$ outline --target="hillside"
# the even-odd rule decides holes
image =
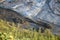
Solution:
[[[12,10],[3,8],[0,8],[0,19],[5,20],[3,21],[11,22],[9,23],[11,26],[12,22],[17,26],[15,27],[19,27],[22,26],[22,28],[27,28],[25,27],[29,28],[31,26],[31,25],[27,20],[29,19],[25,20],[25,18],[23,16],[16,12]],[[36,25],[36,24],[35,23],[35,25]],[[30,26],[28,27],[27,26],[28,26]],[[33,26],[32,27],[33,29]]]
[[[60,8],[59,4],[60,6],[60,1],[58,0],[50,0],[52,1],[48,0],[41,0],[41,3],[40,0],[31,0],[33,1],[27,0],[0,0],[0,40],[60,40],[60,10],[59,12]]]
[[[6,20],[11,22],[14,21],[13,19],[14,19],[16,20],[15,21],[20,23],[22,20],[22,16],[15,12],[11,10],[3,8],[0,8],[0,19]],[[19,20],[20,20],[20,21],[19,22]]]
[[[44,33],[41,33],[40,29],[39,32],[36,32],[35,28],[34,30],[32,28],[30,29],[30,27],[31,25],[29,25],[29,23],[24,20],[24,19],[22,19],[22,16],[18,15],[18,13],[16,14],[16,12],[13,12],[12,10],[9,10],[9,9],[6,10],[6,9],[2,9],[2,8],[0,8],[0,40],[60,40],[60,37],[56,35],[54,35],[47,28]],[[17,25],[18,23],[19,25]],[[27,30],[26,28],[28,28]],[[13,20],[13,19],[15,19]],[[23,26],[25,26],[23,27]],[[15,20],[15,21],[14,20]],[[27,27],[26,27],[27,26]]]
[[[0,19],[0,40],[60,40],[60,37],[56,35],[53,35],[48,29],[43,33],[42,34],[39,29],[39,32],[35,32],[37,31],[30,29],[32,30],[27,30],[20,27],[15,27],[15,24],[13,22],[11,27],[9,24],[9,22],[4,21]]]

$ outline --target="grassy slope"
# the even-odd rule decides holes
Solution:
[[[10,23],[2,20],[0,20],[0,40],[60,40],[60,37],[58,36],[53,35],[49,30],[46,30],[45,33],[41,33],[39,29],[39,32],[37,32],[34,30],[35,31],[31,31],[24,29],[23,29],[19,27],[16,28],[14,23],[13,22],[11,27],[9,24]]]

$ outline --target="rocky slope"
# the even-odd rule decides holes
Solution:
[[[16,12],[12,10],[3,8],[0,8],[0,19],[4,20],[5,21],[10,22],[10,26],[11,25],[13,21],[16,25],[16,26],[20,27],[21,26],[23,28],[34,28],[32,27],[37,28],[39,27],[35,27],[38,25],[28,22],[27,20],[29,19],[25,20],[25,18],[23,16]],[[32,26],[32,24],[33,24],[33,25]]]
[[[24,0],[24,1],[23,0],[19,0],[19,1],[17,0],[17,2],[14,2],[12,0],[8,0],[4,2],[4,1],[2,5],[0,5],[1,6],[6,8],[13,8],[13,10],[15,10],[16,12],[13,11],[8,9],[6,11],[5,9],[1,9],[0,17],[1,17],[1,19],[6,20],[11,22],[15,22],[15,25],[16,23],[23,23],[24,25],[23,26],[25,26],[26,24],[24,24],[28,20],[25,21],[25,20],[23,16],[25,16],[26,17],[27,16],[28,18],[32,18],[33,21],[31,22],[36,21],[37,23],[33,25],[35,27],[36,26],[37,27],[36,25],[38,23],[40,28],[40,19],[43,19],[43,22],[46,22],[44,21],[45,20],[52,23],[53,26],[52,26],[55,33],[58,33],[60,31],[59,29],[60,29],[60,17],[59,17],[60,11],[59,10],[60,9],[60,6],[59,6],[60,4],[55,2],[57,0],[52,0],[50,1],[50,0],[47,0],[47,3],[46,0],[43,0],[41,1],[42,3],[40,3],[41,5],[40,6],[38,5],[39,3],[37,2],[37,4],[36,5],[34,4],[34,5],[30,5],[30,2],[29,1],[28,2]],[[45,6],[43,5],[44,7],[42,9],[43,9],[42,12],[38,12],[38,15],[36,17],[34,16],[33,15],[35,15],[35,13],[38,11],[38,9],[40,9],[40,6],[42,5],[42,3],[45,4],[46,3],[46,5]],[[31,10],[28,12],[26,10],[29,10],[33,6],[33,9],[35,8],[36,10],[34,11],[34,10],[32,10],[31,14],[30,13]],[[41,25],[43,25],[46,26],[49,25],[47,24],[47,25],[42,23]],[[21,6],[20,3],[22,3],[25,4],[25,5],[23,5]],[[29,3],[29,6],[28,5],[26,5],[27,3]],[[39,7],[37,7],[35,8],[35,6],[39,6]],[[22,14],[21,11],[24,10]],[[53,25],[53,24],[57,24],[57,25]],[[19,14],[18,13],[21,13],[21,15]],[[33,3],[35,2],[33,1]],[[22,7],[22,9],[20,7]],[[18,12],[17,14],[16,12]],[[58,14],[57,16],[56,14]],[[54,28],[53,26],[55,26]],[[20,16],[23,15],[23,16]],[[29,25],[32,26],[29,24]],[[55,5],[53,6],[53,5]],[[29,8],[29,7],[31,7]],[[32,14],[34,14],[32,15]],[[31,20],[29,19],[29,20]],[[22,20],[24,20],[22,21]],[[57,25],[59,25],[57,26]],[[40,1],[39,1],[40,2]],[[31,2],[32,3],[32,2]],[[25,3],[26,3],[26,4]],[[37,8],[37,9],[36,8]],[[37,11],[36,11],[37,10]],[[35,11],[36,11],[36,12]],[[29,14],[28,13],[29,13]],[[32,16],[31,15],[32,15]],[[28,23],[27,24],[28,24]],[[32,23],[31,23],[32,24]]]

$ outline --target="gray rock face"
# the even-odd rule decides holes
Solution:
[[[59,29],[60,29],[60,1],[58,0],[15,0],[17,1],[11,0],[6,0],[6,1],[0,4],[0,7],[4,7],[10,9],[11,9],[17,12],[21,15],[23,15],[23,16],[32,20],[35,22],[43,21],[44,23],[51,24],[53,25],[53,29],[54,31],[52,32],[57,33],[60,31],[60,30],[56,30]]]

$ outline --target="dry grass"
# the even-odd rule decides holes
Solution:
[[[0,21],[0,40],[60,40],[60,36],[56,36],[51,33],[48,29],[44,31],[46,32],[45,33],[41,33],[39,29],[39,32],[36,32],[35,30],[33,31],[32,29],[32,31],[20,28],[19,26],[19,28],[14,26],[16,25],[13,23],[12,22],[12,26],[9,26],[9,22],[8,22],[1,20]]]

